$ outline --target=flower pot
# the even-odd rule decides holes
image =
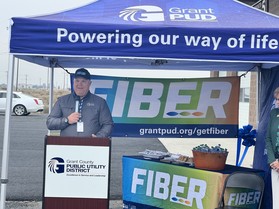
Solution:
[[[200,151],[192,150],[194,163],[195,168],[201,169],[212,170],[223,170],[225,166],[228,153],[229,152],[219,153],[201,152]]]

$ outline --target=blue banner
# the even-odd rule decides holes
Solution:
[[[106,100],[111,111],[115,126],[112,136],[147,137],[164,137],[168,138],[173,137],[195,138],[199,137],[208,138],[236,138],[238,133],[238,117],[240,77],[207,78],[175,79],[163,79],[155,78],[151,79],[145,78],[129,78],[102,76],[91,76],[92,83],[90,91]]]

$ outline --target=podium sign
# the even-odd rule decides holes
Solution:
[[[69,137],[57,137],[46,136],[45,151],[44,176],[44,190],[43,209],[61,209],[65,208],[69,209],[73,208],[74,209],[109,209],[109,184],[110,162],[110,139],[104,138],[91,138]]]

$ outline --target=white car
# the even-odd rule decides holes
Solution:
[[[13,92],[12,106],[12,110],[15,114],[16,115],[21,116],[25,115],[29,115],[30,113],[41,112],[44,110],[44,105],[42,100],[23,93],[21,92]],[[0,112],[5,112],[6,108],[6,102],[7,92],[1,90],[0,93]]]

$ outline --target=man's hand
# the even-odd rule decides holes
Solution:
[[[69,124],[73,124],[78,122],[80,118],[80,113],[76,112],[74,112],[68,116],[68,122]]]
[[[278,173],[279,171],[279,163],[277,159],[275,161],[270,164],[271,168],[277,171]]]

